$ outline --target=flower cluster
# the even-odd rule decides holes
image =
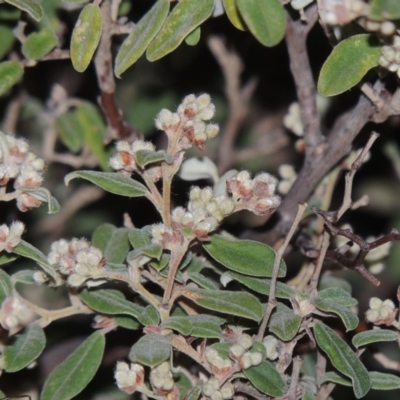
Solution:
[[[0,314],[0,323],[3,328],[10,331],[10,336],[16,332],[21,328],[26,326],[32,322],[35,318],[35,314],[23,303],[18,295],[12,295],[3,301],[1,305]]]
[[[233,384],[229,382],[225,384],[221,387],[219,380],[215,377],[211,377],[206,383],[204,383],[202,391],[203,395],[207,396],[212,400],[232,399],[234,394],[234,388]]]
[[[271,335],[267,335],[263,340],[263,344],[266,350],[266,356],[269,360],[273,360],[277,359],[279,354],[278,353],[279,342],[277,338]]]
[[[236,210],[245,209],[251,211],[257,215],[265,215],[274,212],[276,208],[280,205],[280,197],[274,194],[277,187],[278,181],[275,177],[267,173],[262,173],[258,175],[252,180],[249,171],[242,171],[227,181],[227,189],[232,195],[232,199],[236,206],[235,207]]]
[[[103,283],[103,281],[99,281],[93,282],[92,280],[100,279],[102,275],[103,269],[105,262],[102,252],[95,247],[90,245],[86,240],[75,238],[69,241],[62,239],[52,243],[51,248],[48,258],[49,263],[53,265],[58,265],[59,271],[62,274],[68,276],[67,281],[70,286],[77,287],[81,286],[85,281],[89,280],[88,286],[94,286]]]
[[[6,186],[10,180],[14,180],[14,188],[19,189],[25,187],[39,187],[43,181],[43,175],[45,164],[43,159],[37,157],[34,153],[30,152],[28,143],[22,139],[17,139],[10,135],[6,135],[0,131],[0,186]],[[17,198],[17,206],[20,211],[24,212],[40,206],[42,201],[32,195],[25,193],[21,193]]]
[[[238,342],[232,345],[229,350],[229,356],[238,363],[240,369],[242,370],[250,368],[251,366],[255,366],[260,364],[262,360],[262,354],[258,352],[251,352],[247,351],[253,346],[253,341],[250,335],[246,334],[242,334],[238,340]]]
[[[393,35],[396,31],[396,25],[391,21],[385,20],[381,21],[377,21],[369,18],[367,17],[363,17],[359,18],[358,23],[367,31],[371,32],[375,32],[383,36],[389,36]]]
[[[138,388],[144,384],[144,368],[139,364],[131,364],[130,366],[125,362],[117,362],[116,369],[114,375],[118,388],[127,394],[131,394],[135,392]]]
[[[388,326],[392,324],[396,317],[397,311],[398,311],[395,307],[394,303],[388,299],[383,301],[378,298],[374,297],[370,299],[369,308],[366,313],[366,319],[370,322],[374,323],[376,325],[380,325],[384,324]]]
[[[379,59],[379,65],[391,72],[396,73],[400,78],[400,35],[395,35],[392,39],[392,45],[386,45],[381,48],[381,55]]]
[[[19,243],[20,243],[22,234],[24,231],[25,227],[23,223],[18,221],[14,221],[9,228],[6,224],[0,225],[0,252],[4,250],[10,254]]]
[[[151,370],[150,375],[150,382],[155,393],[160,395],[165,394],[171,392],[174,386],[174,382],[169,362],[166,361]]]
[[[156,119],[155,124],[157,128],[163,130],[168,136],[170,143],[176,143],[177,147],[173,149],[173,153],[192,147],[193,143],[198,148],[203,150],[207,139],[213,138],[219,133],[219,128],[217,124],[208,123],[204,122],[211,120],[215,113],[215,107],[208,94],[203,94],[197,97],[192,94],[185,97],[179,106],[176,113],[174,113],[166,109],[161,110]]]
[[[361,0],[339,0],[337,1],[325,2],[324,7],[319,10],[321,18],[326,24],[333,25],[344,25],[359,17],[366,15],[368,12],[368,4]]]
[[[213,375],[217,376],[223,376],[233,368],[233,363],[231,360],[222,358],[216,350],[212,348],[207,348],[205,352],[205,357],[208,362],[210,365]]]

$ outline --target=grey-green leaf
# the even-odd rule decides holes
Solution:
[[[55,123],[55,127],[59,135],[59,138],[64,145],[72,152],[75,153],[81,150],[84,141],[80,122],[77,116],[76,110],[72,111],[68,111],[62,114],[57,117]]]
[[[13,291],[13,287],[11,279],[9,275],[2,269],[0,269],[0,305],[4,300],[12,295]]]
[[[130,351],[129,356],[130,360],[137,363],[152,367],[154,367],[160,364],[169,358],[171,354],[172,347],[170,342],[165,336],[153,334],[147,334],[139,339],[132,347]]]
[[[284,341],[289,341],[293,339],[299,330],[302,318],[294,313],[291,309],[282,304],[279,303],[275,311],[271,317],[268,325],[271,332]]]
[[[41,5],[39,1],[37,0],[4,0],[5,2],[14,6],[28,13],[31,17],[37,21],[41,20],[43,14],[43,10]]]
[[[370,69],[377,66],[381,52],[381,46],[377,40],[371,35],[367,34],[360,34],[349,37],[338,44],[333,50],[323,65],[318,80],[318,91],[324,96],[334,96],[344,92],[351,88],[361,81],[361,80]]]
[[[237,0],[223,0],[223,5],[227,16],[232,24],[238,29],[243,31],[247,29],[241,16],[238,9]]]
[[[96,228],[92,236],[92,245],[99,249],[104,253],[107,247],[108,242],[110,241],[113,235],[117,228],[113,225],[109,223],[105,223]]]
[[[249,240],[233,240],[227,239],[219,235],[212,235],[209,242],[203,244],[204,249],[209,253],[211,257],[229,269],[247,275],[263,277],[272,277],[273,267],[275,257],[275,251],[270,247],[262,243]],[[284,277],[286,274],[286,265],[282,259],[279,270],[278,277]]]
[[[368,372],[365,367],[344,340],[339,337],[331,328],[321,323],[317,322],[314,327],[314,334],[318,345],[328,356],[334,367],[352,380],[353,388],[355,396],[358,399],[364,397],[371,387],[371,381],[369,377]]]
[[[0,60],[7,54],[13,45],[15,38],[14,34],[11,28],[5,25],[1,24],[0,25],[0,35],[1,39],[0,44]]]
[[[51,214],[57,213],[60,210],[60,206],[58,202],[51,194],[49,190],[43,187],[26,186],[22,186],[18,188],[22,192],[26,193],[42,202],[46,202],[48,206],[48,213]]]
[[[114,230],[112,234],[107,243],[106,247],[103,252],[104,256],[106,260],[107,264],[119,264],[123,263],[128,253],[130,246],[128,238],[128,229],[124,228],[119,228]]]
[[[41,400],[70,400],[83,390],[92,379],[99,367],[103,356],[105,345],[105,339],[102,333],[98,331],[94,333],[87,339],[66,359],[52,371],[45,384],[40,397]]]
[[[243,317],[257,321],[261,320],[263,314],[262,305],[256,297],[248,293],[242,292],[225,291],[217,290],[210,290],[186,288],[187,289],[182,290],[182,295],[186,297],[202,307],[222,313]]]
[[[392,374],[383,373],[375,371],[370,371],[369,374],[372,384],[372,389],[379,390],[396,390],[400,389],[400,377],[397,376]]]
[[[201,314],[189,316],[188,315],[188,319],[192,325],[192,329],[191,334],[193,337],[200,338],[222,338],[222,331],[220,325],[224,323],[224,319],[217,317],[209,315]]]
[[[99,43],[102,31],[102,15],[99,6],[94,4],[88,4],[82,9],[73,31],[71,39],[71,61],[76,71],[81,72],[85,71],[91,61],[95,51]]]
[[[342,288],[338,287],[332,287],[323,289],[318,292],[318,298],[331,301],[339,304],[344,307],[349,307],[357,305],[358,303],[357,299],[353,298],[348,291]]]
[[[249,29],[256,39],[265,46],[270,47],[274,46],[282,40],[285,32],[286,20],[284,8],[279,0],[237,0],[237,5],[241,16]]]
[[[11,278],[13,283],[20,283],[32,285],[38,284],[34,279],[33,277],[35,273],[35,270],[29,269],[27,270],[20,270],[13,274]]]
[[[141,313],[138,317],[137,317],[140,323],[145,326],[152,325],[158,325],[160,321],[159,315],[157,311],[154,306],[150,305],[148,305]]]
[[[118,77],[139,59],[146,50],[151,41],[152,41],[161,28],[168,14],[169,8],[169,0],[158,0],[154,5],[142,18],[136,25],[134,29],[123,42],[118,52],[115,62],[115,75]]]
[[[160,31],[153,41],[150,44],[147,50],[146,54],[148,61],[155,61],[163,57],[176,49],[189,34],[196,28],[211,16],[214,6],[214,0],[181,0],[175,7],[168,17]]]
[[[192,332],[193,327],[191,322],[190,321],[189,317],[183,317],[175,316],[177,317],[172,317],[168,318],[161,323],[160,327],[163,329],[170,329],[175,330],[184,335],[187,336]]]
[[[133,330],[137,330],[141,328],[142,328],[142,326],[137,320],[132,318],[128,316],[115,316],[113,319],[117,325],[126,329]]]
[[[75,171],[65,176],[64,181],[67,186],[72,179],[81,178],[89,181],[100,187],[106,191],[118,195],[130,197],[139,197],[144,196],[147,192],[146,186],[126,176],[117,173],[92,171]]]
[[[186,277],[191,280],[200,286],[206,289],[214,290],[219,288],[217,284],[212,280],[206,277],[200,273],[190,272],[185,273]]]
[[[0,96],[5,93],[23,77],[24,69],[21,64],[17,61],[6,61],[1,63],[0,64]]]
[[[367,345],[373,343],[389,341],[395,341],[399,339],[399,335],[397,332],[385,329],[375,329],[367,331],[358,333],[352,338],[352,342],[355,347],[359,347]]]
[[[397,0],[371,0],[369,8],[369,17],[374,20],[382,21],[389,20],[395,20],[400,18],[400,2]]]
[[[5,370],[8,372],[16,372],[26,367],[39,357],[45,347],[46,339],[43,329],[38,324],[34,323],[26,327],[21,331],[8,339],[3,350],[4,364]]]
[[[143,168],[149,164],[154,163],[165,161],[166,163],[170,164],[173,162],[173,158],[167,154],[164,150],[162,150],[155,152],[147,150],[138,150],[135,154],[137,164],[142,168]]]
[[[260,364],[252,367],[243,371],[244,374],[255,387],[262,392],[270,396],[279,397],[285,393],[286,389],[285,384],[281,376],[270,361],[264,361]]]
[[[33,60],[37,60],[43,57],[49,53],[57,44],[57,37],[53,31],[49,29],[44,29],[40,31],[30,34],[26,39],[22,46],[22,52],[27,59]]]
[[[14,256],[14,255],[6,253],[2,253],[1,255],[0,253],[0,266],[4,264],[10,263],[10,262],[14,261],[17,257]]]

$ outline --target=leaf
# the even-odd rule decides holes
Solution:
[[[117,228],[113,225],[109,223],[104,223],[95,229],[92,236],[92,245],[100,250],[101,250],[103,254],[106,250],[108,242],[111,240],[113,234],[116,230]]]
[[[81,150],[84,142],[80,122],[77,117],[76,110],[72,111],[68,111],[58,116],[55,121],[55,127],[58,133],[60,141],[72,152],[75,153]]]
[[[15,285],[15,283],[31,284],[37,285],[38,283],[33,279],[34,273],[37,271],[33,270],[29,269],[30,270],[20,270],[15,273],[11,276],[12,281]]]
[[[128,238],[128,229],[124,228],[119,228],[114,230],[112,234],[107,243],[106,247],[103,252],[104,256],[106,260],[107,264],[119,264],[124,262],[130,248],[130,244]]]
[[[14,6],[18,8],[23,11],[27,12],[31,17],[37,21],[41,20],[43,14],[43,10],[40,4],[37,0],[4,0],[5,2]]]
[[[130,317],[126,316],[115,316],[113,319],[117,325],[126,329],[135,330],[142,328],[142,325],[136,320]]]
[[[1,63],[0,64],[0,96],[4,94],[23,77],[24,69],[21,64],[17,61],[6,61]]]
[[[112,315],[119,314],[126,314],[137,318],[143,312],[143,308],[125,299],[123,293],[114,289],[105,289],[89,290],[85,288],[80,292],[79,296],[84,303],[91,308],[99,313]]]
[[[199,273],[191,272],[187,272],[187,278],[191,280],[203,288],[212,290],[219,289],[218,285],[212,280]]]
[[[0,35],[1,39],[0,44],[0,60],[7,54],[12,47],[15,40],[15,36],[14,35],[12,29],[5,25],[1,24],[0,25]]]
[[[100,365],[103,356],[105,345],[105,339],[102,333],[98,331],[94,333],[87,339],[66,359],[52,371],[45,384],[40,397],[41,400],[68,400],[73,398],[84,389],[94,376]]]
[[[223,0],[223,3],[226,14],[232,24],[238,29],[243,31],[247,29],[247,28],[240,14],[238,9],[237,0]]]
[[[343,279],[332,276],[324,273],[318,285],[318,290],[321,291],[328,288],[340,288],[346,291],[351,295],[352,289],[350,283]]]
[[[44,29],[40,31],[30,34],[26,39],[22,46],[22,52],[24,56],[28,59],[33,60],[38,60],[46,55],[56,46],[58,41],[57,37],[53,31],[49,29]]]
[[[140,229],[134,228],[130,230],[129,235],[129,240],[134,248],[137,248],[146,247],[152,244],[152,238],[151,234],[152,228],[151,224],[146,226]]]
[[[140,323],[145,326],[152,325],[158,325],[160,321],[160,318],[158,313],[154,306],[150,305],[148,305],[141,313],[138,317],[137,317]]]
[[[370,371],[369,374],[371,380],[372,386],[371,388],[377,390],[393,390],[400,389],[400,379],[398,376],[391,374],[383,373],[374,371]]]
[[[169,340],[165,336],[153,334],[146,334],[137,341],[132,347],[129,354],[129,359],[133,362],[145,365],[153,368],[169,358],[171,354],[172,348]]]
[[[222,331],[220,325],[224,323],[225,320],[221,318],[209,315],[201,314],[189,316],[186,318],[191,322],[192,326],[191,336],[198,338],[222,338]]]
[[[203,387],[203,385],[199,385],[187,392],[185,398],[184,396],[184,400],[198,400],[199,396],[200,397]]]
[[[397,0],[372,0],[370,3],[369,12],[369,16],[371,19],[380,21],[400,19],[400,2]]]
[[[292,310],[284,305],[279,303],[275,311],[272,315],[269,322],[268,326],[271,332],[278,336],[281,340],[285,341],[289,341],[293,339],[299,330],[302,318],[298,315],[294,314]]]
[[[285,32],[286,22],[285,12],[283,7],[279,0],[236,0],[240,14],[247,26],[251,32],[259,42],[265,46],[270,47],[274,46],[282,40]]]
[[[320,384],[327,382],[332,382],[343,386],[352,387],[352,382],[345,377],[344,375],[331,371],[329,371],[324,374],[321,378],[321,380]]]
[[[161,28],[168,14],[169,8],[169,0],[158,0],[154,5],[142,18],[136,25],[134,29],[123,42],[116,57],[115,64],[115,75],[118,77],[139,59],[146,50],[151,41],[152,41]]]
[[[321,323],[317,322],[314,327],[314,335],[319,347],[326,353],[335,368],[352,380],[353,388],[356,398],[358,399],[366,395],[366,393],[371,389],[371,381],[369,377],[368,372],[365,367],[347,344],[329,327]]]
[[[11,296],[13,292],[13,287],[12,282],[10,277],[4,270],[0,269],[0,305],[2,304],[5,299]]]
[[[76,23],[72,33],[70,49],[71,49],[71,59],[74,69],[79,72],[85,71],[91,61],[95,51],[99,43],[102,31],[102,17],[100,9],[98,5],[88,4],[82,10]]]
[[[349,307],[357,305],[358,303],[357,299],[353,298],[348,291],[342,288],[338,287],[330,287],[332,288],[327,288],[319,291],[318,295],[318,299],[329,300],[338,304],[344,307]]]
[[[205,308],[222,313],[243,317],[257,321],[261,320],[263,314],[263,310],[261,304],[257,298],[249,293],[241,292],[224,291],[216,290],[210,290],[186,288],[187,289],[182,290],[182,295],[191,300],[195,303]]]
[[[243,371],[244,374],[255,387],[262,392],[270,396],[278,397],[283,395],[286,390],[285,384],[281,376],[270,361],[263,361],[262,363],[256,366],[251,367]]]
[[[220,278],[221,281],[224,287],[228,284],[230,280],[235,280],[239,282],[250,289],[264,295],[269,295],[270,291],[271,281],[270,279],[264,279],[251,277],[243,275],[233,272],[229,271],[224,273]],[[291,299],[289,298],[294,297],[296,292],[289,286],[281,282],[276,282],[275,295],[278,298]]]
[[[47,189],[43,187],[25,186],[20,186],[18,189],[24,193],[26,193],[42,202],[46,202],[48,205],[48,213],[51,214],[57,213],[60,209],[60,206],[58,202],[51,194],[48,189]]]
[[[367,345],[373,343],[388,341],[395,341],[399,339],[399,335],[397,332],[384,329],[375,329],[367,331],[358,333],[352,338],[352,342],[355,347],[359,347]]]
[[[275,260],[275,251],[270,247],[262,243],[249,240],[233,240],[227,239],[219,235],[213,234],[207,244],[203,243],[204,248],[212,258],[229,269],[240,273],[253,276],[268,277],[272,276],[274,260]],[[286,274],[286,265],[282,259],[279,270],[278,277],[284,277]]]
[[[185,160],[182,164],[179,171],[179,177],[184,180],[191,181],[203,179],[211,179],[215,182],[219,181],[218,169],[214,162],[208,157],[203,157],[200,159],[196,157],[192,157]]]
[[[79,178],[85,179],[93,183],[108,192],[122,196],[133,197],[139,197],[144,196],[147,192],[146,186],[126,176],[117,173],[109,172],[85,171],[76,171],[65,175],[64,181],[67,186],[72,179]]]
[[[202,28],[198,27],[190,33],[185,39],[185,43],[190,46],[194,46],[197,45],[200,40],[201,36],[201,29]]]
[[[0,266],[4,264],[6,264],[11,262],[17,259],[18,258],[12,255],[13,254],[4,253],[2,254],[0,254]]]
[[[372,35],[366,34],[362,34],[349,37],[338,44],[333,50],[323,65],[318,80],[318,91],[324,96],[333,96],[344,92],[359,83],[366,73],[372,68],[377,66],[381,51],[381,47],[377,41]]]
[[[150,44],[147,50],[146,54],[148,61],[155,61],[161,58],[175,50],[189,34],[211,16],[214,6],[214,0],[180,0],[166,20],[163,26],[158,34]]]
[[[7,372],[16,372],[26,367],[39,357],[45,347],[46,341],[45,335],[42,327],[35,323],[34,323],[24,328],[24,329],[8,339],[3,350],[4,363],[4,367]]]
[[[178,317],[172,317],[168,318],[161,323],[160,327],[163,329],[170,329],[175,330],[182,334],[182,335],[187,336],[192,332],[193,327],[191,322],[190,321],[189,317],[182,317],[176,316]]]
[[[169,155],[163,150],[162,150],[155,152],[147,150],[138,150],[135,154],[136,161],[138,165],[142,168],[152,163],[156,163],[159,162],[164,161],[168,164],[171,164],[173,162],[173,158]]]

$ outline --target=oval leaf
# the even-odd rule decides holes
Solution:
[[[163,150],[157,151],[158,152],[154,152],[147,150],[138,150],[135,154],[136,161],[138,165],[142,168],[143,168],[149,164],[164,161],[169,164],[172,164],[173,160],[174,159]]]
[[[191,334],[193,337],[200,338],[222,338],[222,331],[220,325],[224,323],[224,319],[222,319],[214,316],[199,314],[197,315],[188,316],[187,318],[192,325],[192,329]]]
[[[22,78],[24,70],[21,64],[17,61],[8,61],[0,63],[0,96],[5,93]]]
[[[378,21],[400,19],[400,2],[397,0],[373,0],[370,2],[369,15],[370,18]]]
[[[67,400],[71,399],[83,390],[92,379],[99,367],[103,356],[105,345],[105,338],[101,332],[95,332],[78,347],[72,354],[53,370],[45,383],[40,399],[43,400]]]
[[[83,143],[83,135],[81,129],[80,122],[76,114],[76,110],[72,111],[68,111],[63,114],[59,115],[56,119],[55,123],[55,127],[58,133],[60,141],[72,152],[75,153],[81,150]]]
[[[262,305],[256,297],[248,293],[240,292],[213,290],[193,289],[182,290],[182,295],[188,298],[197,304],[205,308],[222,313],[243,317],[257,321],[261,320],[263,313]]]
[[[147,192],[146,186],[126,176],[116,173],[109,172],[86,171],[75,171],[65,176],[64,181],[67,186],[72,179],[79,178],[85,179],[93,183],[108,192],[122,196],[133,197],[139,197],[144,196]]]
[[[0,305],[4,300],[12,295],[13,291],[13,287],[12,282],[10,277],[4,270],[0,269]]]
[[[160,59],[174,50],[181,44],[184,39],[202,23],[211,16],[214,6],[214,0],[181,0],[175,7],[165,22],[165,23],[156,37],[151,43],[148,48],[146,54],[148,61],[154,61]]]
[[[18,257],[13,256],[12,254],[4,253],[5,254],[0,254],[0,266],[4,264],[5,264],[9,263],[13,261]]]
[[[39,325],[34,323],[26,327],[22,331],[8,339],[3,350],[4,364],[6,372],[16,372],[26,367],[39,357],[45,347],[46,339],[43,329]]]
[[[379,390],[393,390],[400,389],[400,377],[390,374],[373,371],[370,371],[369,374],[372,384],[372,389]]]
[[[43,57],[49,53],[57,44],[57,38],[53,31],[49,29],[44,29],[40,31],[30,34],[26,39],[22,46],[22,52],[27,59],[33,60],[37,60]]]
[[[193,327],[188,317],[183,317],[177,316],[175,317],[171,317],[164,320],[160,326],[163,329],[170,329],[175,330],[184,335],[187,336],[191,333]]]
[[[284,9],[280,1],[278,0],[236,0],[240,14],[251,32],[259,42],[265,46],[270,47],[274,46],[282,40],[285,32],[286,20]]]
[[[318,91],[325,96],[333,96],[344,92],[359,83],[366,73],[372,68],[377,66],[381,51],[381,47],[377,41],[373,39],[373,35],[363,34],[359,34],[348,38],[339,43],[333,50],[323,65],[318,80]]]
[[[331,328],[321,323],[316,323],[314,327],[314,335],[319,347],[327,354],[333,365],[336,368],[343,374],[352,380],[354,393],[357,399],[364,397],[371,387],[371,381],[369,377],[368,372],[365,367],[344,340],[339,337]]]
[[[238,29],[243,31],[247,29],[244,22],[239,12],[237,4],[237,0],[223,0],[223,5],[227,16],[232,24]]]
[[[129,354],[129,357],[132,362],[136,362],[147,366],[154,367],[160,364],[164,361],[168,359],[171,355],[172,347],[169,340],[165,336],[153,334],[147,334],[141,338],[132,347]]]
[[[14,41],[15,41],[15,37],[13,32],[12,29],[5,25],[1,24],[0,25],[0,35],[1,39],[0,44],[0,60],[7,54],[13,45]]]
[[[350,293],[346,290],[340,287],[331,287],[318,291],[318,299],[328,300],[335,303],[345,307],[349,307],[354,306],[358,304],[358,302],[355,298],[351,297]]]
[[[14,6],[28,13],[31,17],[37,21],[41,20],[43,14],[43,10],[38,0],[5,0],[3,1]]]
[[[269,322],[268,326],[271,332],[284,341],[289,341],[293,339],[299,330],[302,318],[294,313],[291,309],[287,307],[282,304],[278,304],[276,310],[272,315]]]
[[[355,347],[359,347],[367,345],[373,343],[388,341],[395,341],[399,339],[399,335],[397,332],[384,329],[375,329],[367,331],[356,334],[352,339],[352,342]]]
[[[98,5],[88,4],[82,10],[77,21],[72,34],[70,47],[71,49],[71,61],[76,71],[81,72],[85,71],[91,61],[100,40],[102,29],[102,17],[100,9]]]
[[[118,52],[115,62],[115,75],[118,77],[139,59],[146,50],[151,41],[152,41],[161,28],[168,14],[169,8],[169,0],[158,0],[154,5],[137,24],[134,29],[123,42]]]
[[[128,229],[124,228],[118,228],[113,232],[107,243],[106,247],[103,252],[105,259],[107,264],[116,264],[123,263],[128,253],[130,246],[128,236]]]
[[[185,43],[190,46],[194,46],[197,45],[200,40],[201,36],[201,29],[202,28],[198,27],[188,35],[185,39]]]
[[[210,255],[214,259],[229,269],[243,274],[264,277],[272,277],[273,267],[275,257],[275,251],[268,246],[259,242],[248,240],[231,240],[218,235],[212,235],[209,243],[203,243],[203,247]],[[278,277],[284,277],[286,274],[286,265],[282,259],[279,270]]]

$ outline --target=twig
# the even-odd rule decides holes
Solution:
[[[376,353],[372,355],[381,365],[388,369],[399,371],[400,371],[400,362],[391,360],[391,359],[382,353]]]
[[[255,399],[260,400],[265,400],[269,399],[269,397],[261,393],[251,386],[248,385],[239,381],[234,382],[235,391],[239,393],[243,393]]]
[[[296,356],[293,360],[293,369],[291,377],[291,381],[289,389],[286,395],[288,399],[289,400],[296,400],[297,398],[297,387],[299,379],[301,367],[303,362],[302,358],[298,356]]]
[[[328,232],[324,231],[318,256],[315,265],[314,269],[313,274],[310,280],[310,289],[312,290],[316,288],[318,283],[323,264],[327,250],[329,246],[329,240],[330,236],[329,236]]]

